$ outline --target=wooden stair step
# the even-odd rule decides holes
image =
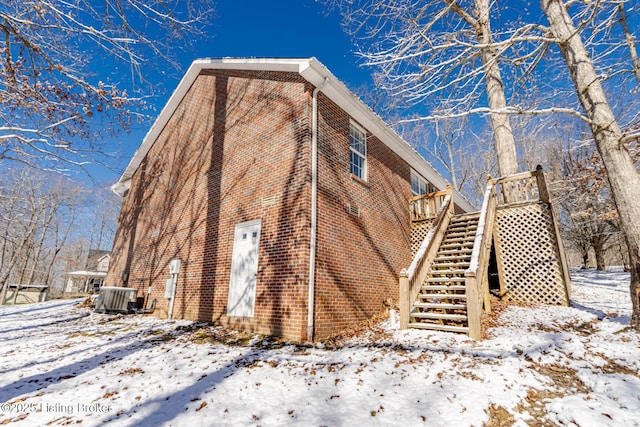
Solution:
[[[450,332],[455,332],[468,334],[469,328],[464,326],[444,325],[431,323],[415,322],[411,322],[408,326],[412,328],[432,330]]]
[[[466,304],[461,304],[443,303],[441,302],[435,303],[417,302],[412,305],[416,308],[427,309],[432,309],[455,310],[466,310]]]
[[[444,237],[443,241],[447,241],[453,239],[466,239],[472,237],[470,236],[475,236],[476,232],[476,230],[459,230],[461,231],[453,230],[449,230],[445,236]]]
[[[458,222],[478,221],[480,214],[479,212],[474,212],[476,213],[471,213],[456,215],[452,217],[451,222],[457,223]]]
[[[450,232],[443,237],[443,243],[451,241],[460,241],[465,242],[470,240],[475,237],[476,231],[474,230],[469,231],[463,230],[459,232]]]
[[[477,223],[460,223],[456,224],[452,224],[447,228],[446,233],[459,233],[463,232],[467,233],[470,232],[474,232],[476,231],[478,226]]]
[[[464,283],[465,279],[464,277],[430,277],[425,280],[425,283]]]
[[[477,228],[477,222],[461,222],[455,223],[451,222],[447,230],[449,232],[454,231],[465,230],[471,228]]]
[[[460,251],[464,251],[473,249],[473,242],[470,242],[466,244],[455,243],[451,244],[446,242],[443,246],[442,243],[438,249],[438,252],[441,252],[449,250]]]
[[[473,247],[474,241],[475,239],[471,240],[466,240],[458,242],[443,242],[440,247],[442,249],[447,249],[462,248]]]
[[[444,236],[443,241],[443,243],[447,243],[451,241],[467,241],[472,240],[475,236],[476,232],[473,229],[472,232],[467,232],[463,231],[459,232],[453,232],[448,234]]]
[[[469,267],[470,263],[468,260],[467,261],[457,262],[458,263],[446,262],[434,262],[431,267],[433,270],[433,268],[452,269],[460,270],[464,269],[466,271],[465,267]]]
[[[472,221],[470,222],[450,222],[449,224],[448,231],[453,230],[465,229],[471,227],[477,227],[477,221]]]
[[[418,298],[422,300],[427,299],[462,299],[466,300],[467,297],[466,294],[445,294],[439,293],[435,294],[429,293],[420,293],[419,295],[418,293]]]
[[[451,275],[457,275],[464,276],[466,270],[462,269],[457,269],[437,270],[431,269],[429,272],[429,276]]]
[[[469,262],[471,257],[470,256],[448,255],[437,255],[436,260],[437,261],[448,261]]]
[[[463,232],[467,233],[476,231],[478,226],[477,223],[458,223],[460,224],[456,224],[450,225],[447,229],[446,233],[459,233]]]
[[[470,242],[470,243],[462,245],[458,243],[455,243],[451,245],[441,245],[437,252],[441,253],[447,251],[452,251],[456,252],[465,251],[473,251],[473,243]]]
[[[465,286],[445,285],[429,285],[427,286],[423,286],[422,285],[421,290],[426,292],[435,291],[463,291],[467,288]],[[461,294],[444,294],[447,295],[459,296]]]
[[[440,250],[439,249],[438,254],[446,255],[455,254],[459,254],[463,255],[472,253],[472,248],[461,248],[459,249],[450,249]]]
[[[455,249],[468,248],[472,248],[474,244],[474,239],[470,239],[465,241],[459,242],[443,242],[440,247],[440,249]]]
[[[462,314],[452,314],[429,312],[415,312],[410,314],[412,318],[429,319],[450,320],[467,321],[467,316]]]
[[[452,219],[449,225],[451,226],[448,228],[462,228],[472,226],[477,226],[478,221],[477,220],[467,221],[456,221]]]
[[[475,240],[475,235],[471,235],[469,236],[450,239],[446,239],[442,241],[441,246],[456,245],[464,246],[473,245],[473,244]]]

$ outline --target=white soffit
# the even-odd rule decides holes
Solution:
[[[298,59],[272,58],[242,58],[198,59],[193,62],[148,132],[118,182],[112,186],[112,190],[121,195],[130,187],[131,178],[155,141],[202,70],[220,70],[224,69],[233,70],[262,71],[296,72],[317,88],[327,77],[328,81],[321,92],[339,106],[370,132],[377,137],[404,160],[417,172],[439,189],[443,189],[448,183],[425,159],[384,122],[380,117],[357,97],[319,61],[314,57]],[[454,190],[454,202],[466,211],[472,211],[476,209],[458,192]]]

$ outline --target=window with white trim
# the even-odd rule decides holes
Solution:
[[[350,173],[358,178],[365,180],[367,179],[367,170],[366,153],[367,149],[366,144],[366,131],[354,123],[350,121],[350,132],[349,136],[350,152]]]
[[[412,195],[416,196],[429,193],[434,191],[433,186],[427,181],[415,172],[416,171],[411,170],[411,183]]]

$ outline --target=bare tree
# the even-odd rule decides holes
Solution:
[[[627,15],[625,9],[625,2],[623,1],[618,4],[618,10],[620,18],[620,23],[622,27],[626,43],[629,50],[629,55],[631,59],[633,70],[639,87],[640,85],[640,58],[638,58],[636,47],[635,38],[631,32],[628,25]]]
[[[568,87],[569,80],[557,71],[558,65],[547,52],[554,40],[541,19],[545,16],[527,4],[503,4],[499,10],[494,2],[483,0],[461,2],[450,0],[419,1],[415,0],[355,0],[344,2],[325,0],[341,9],[345,26],[358,42],[358,50],[366,65],[375,67],[385,78],[383,88],[404,98],[411,110],[411,117],[403,119],[401,123],[455,118],[475,114],[486,114],[490,116],[496,144],[500,175],[508,174],[518,169],[515,160],[519,151],[514,140],[513,123],[506,116],[527,114],[533,116],[565,114],[588,121]],[[627,130],[640,119],[639,108],[632,109],[624,78],[632,73],[620,64],[628,64],[631,50],[625,47],[636,29],[625,25],[618,5],[624,5],[624,0],[604,0],[588,3],[587,12],[581,16],[580,31],[588,29],[589,35],[586,42],[592,54],[597,54],[604,60],[598,61],[601,78],[611,81],[611,89],[616,92],[616,112],[624,119]]]
[[[84,231],[82,238],[87,240],[87,249],[100,249],[109,250],[114,240],[115,232],[121,201],[120,197],[112,192],[107,185],[102,186],[98,185],[87,198],[79,221],[83,223]]]
[[[145,99],[153,86],[146,81],[145,68],[158,65],[178,67],[171,53],[192,37],[202,35],[202,27],[211,13],[208,1],[153,0],[92,1],[88,0],[0,0],[0,161],[12,160],[46,169],[65,169],[71,165],[82,166],[91,161],[99,161],[106,151],[99,142],[108,134],[128,127],[132,121],[144,115]],[[104,75],[100,78],[94,70],[102,70]]]
[[[579,31],[575,26],[566,6],[562,0],[541,0],[541,7],[549,22],[551,32],[566,64],[585,116],[591,128],[595,142],[607,172],[608,180],[620,219],[620,223],[628,244],[631,272],[630,290],[633,309],[631,324],[640,332],[640,198],[636,192],[640,187],[640,177],[625,141],[625,137],[611,108],[592,60],[582,41]]]
[[[4,301],[9,283],[48,283],[51,278],[51,272],[60,252],[75,225],[78,210],[86,192],[75,184],[60,176],[52,177],[46,174],[23,169],[13,174],[5,173],[3,184],[0,188],[0,211],[2,215],[0,222],[0,301]]]
[[[348,2],[331,2],[340,8],[345,21],[345,26],[352,35],[362,38],[367,42],[359,51],[365,60],[365,64],[377,67],[385,78],[385,88],[402,97],[411,105],[432,101],[441,104],[444,96],[452,109],[439,116],[423,115],[409,121],[454,117],[468,114],[483,98],[487,100],[493,133],[500,174],[507,175],[517,172],[516,146],[506,110],[507,100],[499,62],[501,56],[512,42],[494,42],[491,26],[492,3],[487,0],[476,0],[470,4],[447,0],[418,1],[414,0],[357,0]]]
[[[582,255],[584,268],[587,264],[589,251],[593,249],[596,260],[597,270],[604,271],[606,267],[606,252],[618,243],[619,225],[618,216],[608,187],[606,175],[599,156],[595,150],[582,153],[573,153],[569,149],[566,156],[562,161],[564,168],[564,175],[561,180],[562,184],[555,186],[558,204],[562,208],[563,227],[566,236],[580,251]]]
[[[465,137],[463,130],[468,117],[453,119],[443,119],[435,122],[435,138],[433,143],[425,147],[429,154],[445,167],[451,179],[451,183],[454,188],[458,190],[462,189],[469,177],[468,168],[463,167],[472,152],[472,146],[469,135]]]

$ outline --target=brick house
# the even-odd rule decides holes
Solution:
[[[446,180],[336,78],[317,59],[210,59],[194,61],[113,189],[124,197],[106,285],[139,288],[138,297],[159,300],[154,315],[213,322],[237,328],[299,340],[320,339],[379,313],[385,305],[398,302],[398,273],[411,262],[411,237],[408,199],[414,194],[445,188]],[[459,212],[474,208],[456,191],[453,199]],[[180,259],[179,269],[170,274],[169,263]],[[165,291],[175,283],[173,298]]]

